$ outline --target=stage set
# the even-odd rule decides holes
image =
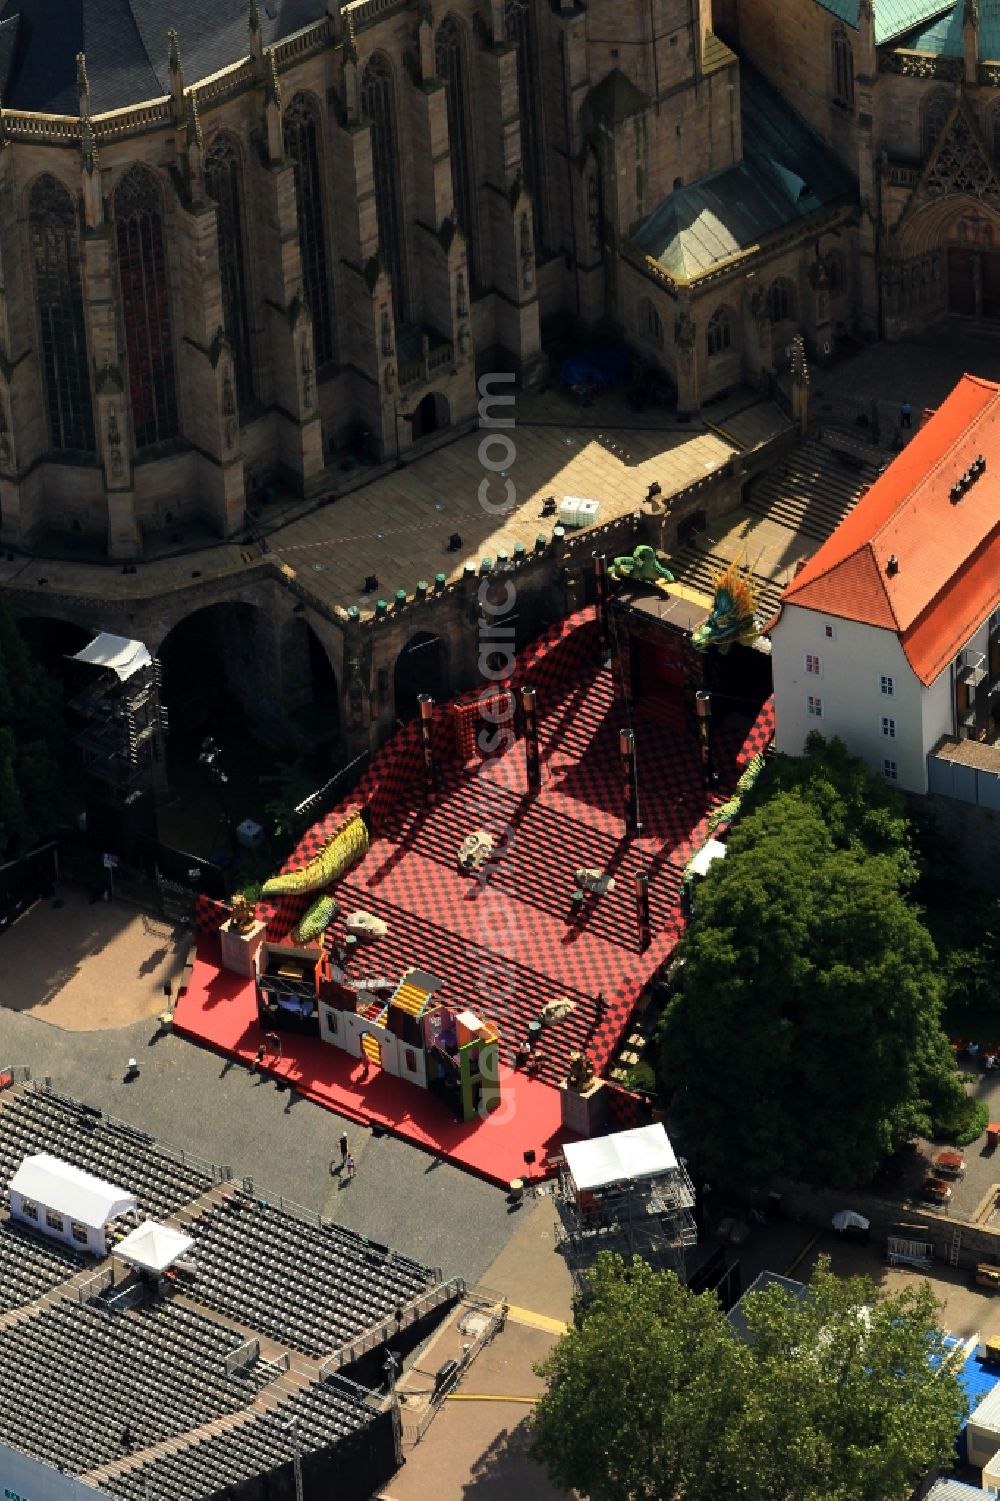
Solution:
[[[548,1176],[565,1142],[637,1125],[646,1118],[636,1097],[601,1077],[631,1022],[638,998],[670,960],[683,926],[682,881],[694,857],[725,830],[738,778],[758,762],[773,737],[769,660],[758,644],[698,650],[692,641],[712,626],[708,607],[637,579],[611,600],[606,573],[598,563],[597,603],[554,627],[520,657],[510,684],[441,705],[422,700],[421,713],[381,751],[350,798],[307,833],[254,912],[236,913],[200,898],[198,960],[174,1016],[175,1028],[248,1063],[264,1047],[262,1067],[304,1095],[356,1121],[385,1128],[498,1183]]]

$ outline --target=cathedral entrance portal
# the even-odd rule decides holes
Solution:
[[[1000,251],[972,249],[950,245],[947,258],[948,292],[948,312],[962,316],[1000,318]]]
[[[947,303],[949,312],[968,317],[1000,317],[1000,248],[992,222],[980,213],[965,214],[952,226],[948,236],[947,259]]]

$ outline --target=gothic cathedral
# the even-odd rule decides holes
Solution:
[[[101,536],[111,557],[141,558],[145,539],[194,520],[227,537],[243,526],[247,494],[276,480],[308,496],[330,488],[330,468],[360,455],[379,463],[476,419],[480,374],[508,370],[525,386],[544,380],[546,330],[558,323],[623,339],[674,388],[681,414],[742,381],[766,386],[800,332],[813,359],[828,357],[839,340],[894,338],[948,313],[991,317],[1000,312],[1000,95],[1000,19],[960,0],[715,0],[619,0],[169,0],[161,7],[119,0],[0,0],[0,540],[11,549],[41,547],[47,534]]]

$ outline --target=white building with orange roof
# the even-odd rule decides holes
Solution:
[[[910,793],[940,792],[1000,809],[1000,751],[991,748],[1000,735],[1000,385],[967,375],[925,421],[908,445],[786,588],[771,633],[778,751],[800,755],[810,730],[839,737],[876,772]]]

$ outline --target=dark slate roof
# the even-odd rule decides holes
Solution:
[[[0,0],[0,98],[8,108],[77,115],[76,54],[85,52],[94,114],[168,94],[167,30],[177,29],[186,84],[192,84],[249,54],[248,0]],[[322,17],[325,0],[259,0],[264,45],[270,45]]]
[[[829,206],[856,197],[856,181],[779,95],[745,62],[741,66],[743,161],[671,193],[632,237],[634,243],[677,280],[691,280],[706,273],[787,227]]]

